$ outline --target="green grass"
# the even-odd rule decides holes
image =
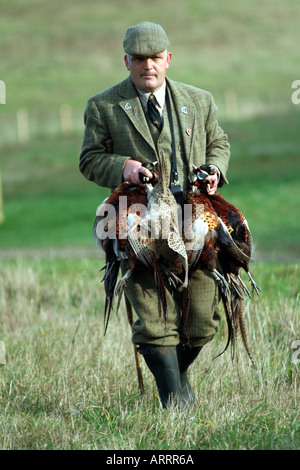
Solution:
[[[98,271],[104,261],[100,259],[58,259],[51,256],[47,259],[23,258],[18,260],[8,259],[2,262],[0,273],[0,291],[2,339],[6,344],[6,365],[1,366],[0,391],[0,448],[5,449],[72,449],[76,450],[97,449],[132,450],[255,449],[300,449],[299,388],[299,364],[294,363],[292,343],[299,333],[299,270],[295,264],[257,264],[251,269],[264,292],[260,297],[245,302],[245,319],[251,350],[258,366],[253,370],[249,360],[239,341],[239,362],[232,364],[229,351],[217,359],[211,359],[224,348],[226,337],[225,322],[214,340],[205,347],[191,369],[191,382],[195,391],[197,402],[196,408],[188,411],[162,411],[153,378],[142,361],[145,394],[141,396],[138,389],[130,331],[123,305],[118,316],[113,312],[106,336],[103,336],[103,288]]]

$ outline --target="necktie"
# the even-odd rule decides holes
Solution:
[[[163,121],[161,116],[158,110],[158,108],[156,104],[156,100],[153,94],[150,94],[148,101],[147,110],[148,108],[148,114],[150,118],[153,123],[158,129],[160,132],[162,129],[163,125]]]

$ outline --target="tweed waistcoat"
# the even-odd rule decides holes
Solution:
[[[158,154],[163,156],[167,164],[168,175],[171,175],[172,145],[172,140],[166,103],[163,110],[163,121],[164,123],[162,131],[160,133],[151,121],[147,113],[145,113],[149,128]],[[174,130],[176,150],[178,176],[180,184],[185,191],[187,189],[188,175],[188,167],[181,134],[178,122],[177,114],[176,114],[172,98],[170,98],[172,115]]]

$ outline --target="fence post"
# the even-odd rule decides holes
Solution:
[[[29,141],[29,126],[28,113],[27,109],[23,108],[19,108],[17,112],[17,123],[18,139],[19,143],[25,143]]]
[[[4,81],[2,80],[0,80],[0,104],[6,104],[6,86]]]
[[[66,104],[65,104],[60,107],[60,120],[61,130],[62,134],[69,134],[72,130],[72,110],[70,106]]]

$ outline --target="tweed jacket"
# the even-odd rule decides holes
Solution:
[[[139,97],[129,76],[123,81],[93,96],[88,100],[84,115],[85,131],[80,155],[79,168],[85,177],[101,186],[114,189],[123,181],[123,170],[125,163],[129,158],[144,162],[157,161],[157,149],[153,140]],[[217,165],[221,174],[219,186],[227,182],[226,173],[230,154],[227,136],[218,124],[216,114],[216,106],[212,96],[209,92],[181,83],[166,78],[167,87],[170,92],[173,105],[175,109],[184,149],[185,159],[192,172],[192,164],[199,166],[205,163]]]

